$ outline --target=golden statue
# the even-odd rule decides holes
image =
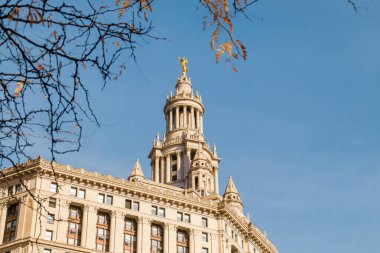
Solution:
[[[188,70],[188,65],[187,67],[188,62],[186,58],[184,57],[180,58],[182,57],[178,57],[178,59],[181,63],[182,69],[182,76],[186,76],[186,74]]]

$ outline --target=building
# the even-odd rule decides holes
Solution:
[[[4,169],[0,181],[0,252],[29,252],[60,253],[87,252],[146,253],[150,252],[163,253],[278,253],[275,247],[269,240],[251,221],[243,212],[243,202],[231,176],[223,195],[219,194],[218,172],[220,159],[217,154],[216,147],[210,148],[203,133],[203,117],[205,110],[200,94],[194,94],[190,79],[186,76],[187,66],[182,58],[183,74],[177,79],[175,95],[168,95],[164,109],[166,124],[166,132],[163,137],[157,136],[148,157],[151,161],[151,180],[147,180],[137,160],[128,179],[114,177],[65,165],[51,163],[39,157],[13,168]]]

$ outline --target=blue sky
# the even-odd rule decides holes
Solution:
[[[202,12],[196,10],[196,1],[165,1],[155,2],[153,18],[156,35],[169,38],[165,41],[148,41],[137,50],[138,66],[130,60],[123,78],[111,83],[101,92],[100,80],[90,74],[87,79],[98,91],[92,93],[94,107],[102,125],[100,129],[88,124],[82,151],[59,157],[59,162],[120,177],[128,177],[136,158],[140,159],[145,174],[150,176],[148,156],[156,132],[163,133],[165,124],[162,110],[166,96],[174,88],[175,82],[181,71],[177,56],[186,56],[189,60],[189,72],[194,88],[200,91],[206,108],[204,127],[206,137],[210,144],[216,143],[221,158],[220,171],[221,192],[223,192],[228,176],[232,175],[245,203],[245,210],[259,227],[265,231],[281,252],[304,253],[330,252],[361,253],[380,252],[379,236],[380,218],[380,46],[380,2],[376,1],[360,2],[369,9],[356,14],[345,1],[330,1],[286,0],[278,1],[262,0],[249,9],[250,21],[242,19],[236,23],[236,36],[244,42],[248,49],[248,61],[238,63],[239,73],[234,73],[223,64],[214,64],[214,53],[208,48],[211,31],[202,32]]]

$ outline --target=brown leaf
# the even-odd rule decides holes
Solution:
[[[26,81],[22,80],[17,83],[17,87],[15,89],[14,96],[16,97],[20,96],[24,86],[25,82]]]

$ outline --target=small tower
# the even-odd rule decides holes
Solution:
[[[201,97],[198,92],[194,94],[193,87],[190,79],[187,75],[188,70],[186,58],[179,58],[182,68],[181,76],[177,80],[175,87],[175,94],[170,94],[167,98],[164,108],[164,112],[166,123],[166,131],[162,140],[156,137],[148,157],[151,161],[152,178],[155,182],[168,184],[197,192],[202,196],[219,193],[218,184],[218,177],[219,163],[221,159],[217,156],[215,148],[213,152],[206,141],[203,130],[203,118],[205,110]]]
[[[234,184],[232,177],[230,175],[229,179],[225,192],[223,196],[223,201],[229,204],[235,208],[241,213],[243,213],[243,203],[237,190]]]
[[[138,158],[135,163],[134,167],[129,177],[128,178],[129,181],[137,181],[141,179],[143,179],[145,178],[140,164]]]

